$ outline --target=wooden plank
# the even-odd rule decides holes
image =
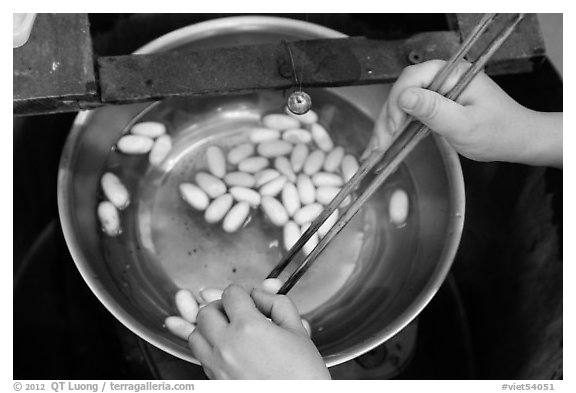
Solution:
[[[286,42],[279,42],[268,44],[194,50],[190,49],[157,54],[104,57],[97,59],[95,70],[87,16],[83,14],[39,14],[29,42],[24,47],[14,50],[14,115],[74,111],[103,105],[153,101],[166,97],[235,94],[269,89],[284,90],[296,87]],[[455,31],[426,32],[402,40],[388,41],[359,38],[325,39],[291,42],[289,46],[303,87],[332,87],[393,82],[406,66],[433,58],[446,59],[458,48],[460,42],[476,24],[482,14],[456,14],[449,18]],[[544,55],[544,46],[535,15],[529,14],[488,65],[487,72],[492,75],[533,71],[535,61]]]
[[[152,100],[176,96],[210,95],[243,93],[267,89],[289,89],[296,86],[286,42],[269,44],[251,45],[228,48],[205,49],[196,51],[184,50],[158,54],[105,57],[98,59],[102,102],[119,104]],[[301,80],[303,87],[333,87],[351,85],[361,85],[390,82],[396,79],[403,68],[413,63],[434,58],[448,58],[459,46],[459,36],[454,32],[432,32],[418,35],[405,40],[393,41],[383,41],[360,38],[328,39],[300,41],[289,43],[298,76]]]

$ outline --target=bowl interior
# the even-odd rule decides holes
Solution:
[[[184,342],[170,335],[163,326],[165,316],[177,314],[172,297],[178,288],[185,287],[196,293],[203,287],[224,287],[231,281],[257,285],[277,262],[282,252],[279,242],[281,231],[267,223],[261,213],[254,212],[248,225],[236,234],[225,234],[220,227],[206,225],[201,214],[193,211],[179,197],[176,186],[183,181],[190,181],[196,170],[205,167],[204,150],[207,144],[216,143],[226,148],[245,141],[250,125],[256,124],[262,114],[281,111],[285,102],[283,92],[264,92],[237,96],[170,99],[151,105],[142,104],[103,108],[80,116],[70,137],[62,159],[59,187],[59,202],[65,235],[75,261],[88,284],[115,316],[147,341],[181,358],[195,362]],[[454,196],[459,186],[452,154],[442,142],[430,137],[421,143],[394,175],[388,180],[290,293],[298,308],[312,324],[314,341],[330,366],[366,351],[390,337],[409,322],[432,296],[450,265],[453,243],[458,241],[459,233],[453,222],[460,216],[460,200]],[[384,102],[389,87],[370,86],[349,88],[310,90],[314,108],[338,145],[358,156],[368,141],[378,107]],[[118,138],[132,123],[143,120],[161,121],[166,124],[175,146],[160,168],[151,167],[145,157],[129,157],[110,150]],[[99,177],[111,169],[125,182],[132,196],[131,206],[122,213],[123,235],[113,239],[102,236],[94,213],[100,197]],[[283,28],[273,33],[253,23],[258,27],[243,33],[214,35],[214,31],[192,43],[175,41],[182,45],[224,45],[236,42],[258,42],[288,38],[314,38],[313,33]],[[387,208],[391,191],[404,188],[409,194],[411,210],[407,224],[398,228],[390,223]]]

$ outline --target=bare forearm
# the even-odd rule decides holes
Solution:
[[[530,165],[539,166],[547,166],[559,168],[563,168],[563,114],[559,113],[549,112],[550,113],[529,111],[526,121],[528,134],[530,135],[529,142],[521,160],[519,162]]]
[[[443,136],[459,153],[468,158],[478,161],[504,161],[539,166],[549,166],[562,168],[562,114],[538,112],[525,108],[510,97],[507,93],[485,74],[479,74],[467,88],[456,103],[426,88],[445,63],[441,61],[428,61],[406,69],[395,83],[375,129],[378,139],[378,144],[385,148],[389,146],[394,137],[395,125],[402,124],[407,115],[412,115],[421,121],[438,134]],[[463,73],[468,65],[463,63],[457,71]]]

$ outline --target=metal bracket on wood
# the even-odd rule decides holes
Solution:
[[[236,94],[268,89],[282,90],[295,87],[289,58],[285,42],[198,50],[186,49],[158,54],[116,56],[93,58],[88,19],[85,14],[39,14],[29,42],[21,48],[14,49],[14,115],[21,115],[81,110],[105,105],[152,101],[167,97],[230,94]],[[478,14],[457,14],[451,20],[457,30],[422,33],[402,40],[388,41],[360,38],[324,39],[289,42],[302,87],[330,87],[386,83],[394,81],[406,66],[431,59],[447,59],[458,47],[462,38],[475,25]],[[499,53],[487,70],[497,73],[524,72],[530,68],[534,57],[543,55],[543,45],[537,22],[532,16],[511,38],[507,50]]]
[[[266,89],[289,89],[295,87],[290,62],[285,44],[280,43],[191,51],[183,50],[169,53],[107,57],[100,58],[97,63],[100,76],[101,98],[103,103],[126,103],[153,100],[167,97],[242,93]],[[331,87],[392,82],[402,69],[411,64],[412,53],[419,53],[419,59],[446,58],[458,48],[459,38],[453,31],[423,34],[403,41],[380,41],[358,38],[310,40],[289,43],[298,75],[304,87]]]

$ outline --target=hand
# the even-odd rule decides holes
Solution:
[[[376,123],[375,130],[376,137],[369,149],[377,147],[385,149],[389,147],[408,115],[414,116],[448,141],[461,154],[476,161],[505,161],[535,165],[562,166],[562,114],[536,112],[521,106],[510,97],[493,81],[483,73],[478,74],[456,102],[447,99],[441,95],[426,89],[445,62],[437,59],[406,68],[395,83]],[[444,94],[451,89],[470,64],[462,62],[445,84],[440,93]]]
[[[330,375],[320,354],[310,339],[302,324],[300,315],[291,300],[287,296],[269,294],[257,289],[252,290],[251,295],[238,285],[232,285],[224,290],[221,301],[212,302],[200,310],[197,319],[197,328],[189,337],[189,345],[195,356],[201,363],[207,375],[212,379],[330,379]]]

